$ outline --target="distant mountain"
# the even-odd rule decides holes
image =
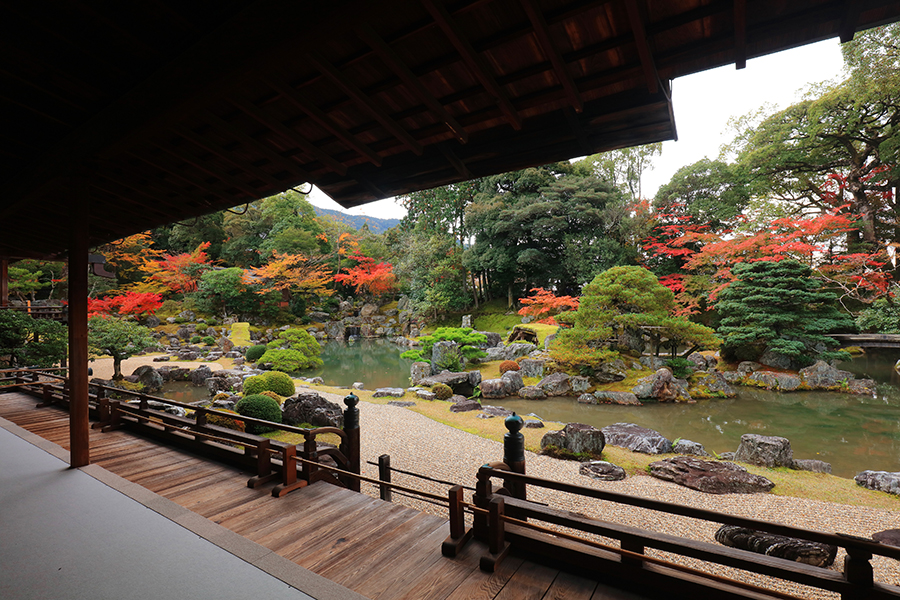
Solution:
[[[369,229],[374,233],[379,234],[387,230],[396,226],[400,223],[400,219],[382,219],[361,215],[351,215],[338,211],[326,209],[314,206],[315,214],[321,216],[327,216],[336,220],[344,223],[358,230],[363,227],[364,224],[368,224]]]

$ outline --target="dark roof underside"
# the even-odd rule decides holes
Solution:
[[[900,1],[867,0],[379,0],[339,1],[154,0],[131,2],[8,2],[0,10],[0,255],[48,257],[63,253],[68,245],[73,212],[89,211],[92,244],[258,199],[310,181],[347,207],[411,191],[606,150],[676,138],[668,82],[679,76],[835,36],[848,40],[855,31],[900,18]]]

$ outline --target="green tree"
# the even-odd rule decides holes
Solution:
[[[155,347],[157,342],[151,335],[151,331],[147,328],[139,325],[135,322],[122,320],[111,317],[103,317],[99,316],[89,319],[88,326],[88,343],[89,351],[93,357],[108,355],[113,358],[114,380],[120,380],[124,377],[121,372],[121,362],[146,348]]]
[[[590,166],[592,173],[599,178],[615,186],[630,197],[633,203],[642,199],[642,176],[645,171],[652,169],[652,158],[662,154],[662,142],[619,149],[589,156],[582,161]]]
[[[875,300],[858,314],[856,323],[860,331],[871,332],[882,334],[900,334],[900,302],[896,297],[897,290],[895,286],[892,294],[887,294]]]
[[[430,363],[434,344],[443,341],[450,341],[458,344],[457,356],[452,358],[454,364],[436,365],[452,371],[462,371],[463,359],[471,361],[486,357],[486,353],[476,346],[486,343],[486,336],[469,328],[439,327],[431,334],[420,338],[420,346],[418,350],[409,350],[401,354],[401,357]]]
[[[23,302],[27,300],[34,301],[37,292],[42,289],[50,286],[50,283],[41,281],[41,277],[43,274],[42,270],[31,271],[27,269],[18,267],[11,266],[8,268],[9,282],[9,292],[17,297]]]
[[[307,369],[321,367],[323,362],[319,355],[321,351],[321,347],[317,340],[304,329],[294,328],[282,332],[278,335],[278,339],[268,344],[268,349],[257,361],[262,364],[271,362],[273,370],[287,372],[292,372]]]
[[[252,285],[245,284],[243,280],[244,270],[236,267],[206,271],[201,276],[195,296],[198,308],[206,313],[221,314],[224,318],[231,314],[252,314],[270,318],[278,313],[281,296],[280,292],[257,293],[256,288]]]
[[[4,362],[8,367],[29,366],[49,367],[59,363],[67,355],[67,328],[60,323],[45,319],[34,319],[29,315],[10,310],[2,310],[0,314],[0,361]]]
[[[645,335],[669,341],[674,353],[678,345],[687,344],[692,346],[685,356],[699,349],[711,349],[717,347],[720,342],[711,329],[672,314],[675,307],[673,291],[659,283],[655,275],[643,267],[618,266],[597,275],[583,290],[578,309],[558,320],[570,323],[572,327],[561,331],[551,349],[551,357],[558,362],[572,368],[595,368],[617,356],[617,349],[636,346],[632,340],[639,340]]]
[[[717,332],[724,338],[723,355],[730,360],[756,360],[768,353],[788,357],[793,366],[805,366],[817,360],[844,360],[850,358],[846,352],[834,350],[839,344],[828,333],[851,330],[854,326],[852,320],[836,308],[837,295],[821,286],[821,282],[813,277],[809,267],[795,260],[762,261],[737,264],[732,270],[736,280],[720,294],[716,308],[722,318]]]
[[[653,202],[655,212],[666,222],[694,223],[704,225],[710,232],[717,232],[732,226],[751,200],[745,174],[735,165],[719,160],[705,158],[690,165],[684,166],[673,175],[669,182],[659,188]]]

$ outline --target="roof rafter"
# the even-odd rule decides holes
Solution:
[[[466,143],[468,139],[468,134],[464,128],[424,86],[411,70],[380,36],[369,25],[363,24],[356,30],[359,37],[368,44],[381,59],[403,82],[436,116],[440,121],[444,122],[461,143]]]
[[[422,145],[406,130],[383,110],[375,105],[375,99],[364,94],[356,85],[340,72],[328,61],[316,52],[311,52],[306,56],[312,64],[329,79],[356,102],[357,106],[363,109],[370,114],[390,133],[414,153],[420,156],[423,151]]]
[[[562,57],[561,53],[550,37],[548,25],[534,0],[520,0],[523,7],[533,27],[535,35],[545,56],[550,60],[555,74],[558,80],[563,87],[574,109],[578,112],[583,112],[583,101]]]
[[[857,22],[859,18],[860,4],[859,0],[845,0],[844,5],[844,14],[840,24],[839,35],[841,43],[845,43],[850,41],[854,38]]]
[[[377,166],[381,166],[382,160],[380,155],[332,119],[315,105],[299,91],[289,85],[284,85],[271,79],[263,79],[263,82],[277,92],[285,99],[304,112],[313,120],[358,153],[368,159],[368,161]]]
[[[229,175],[213,168],[209,166],[199,159],[186,152],[181,148],[177,148],[171,145],[166,145],[155,143],[156,147],[193,167],[252,197],[256,200],[265,195],[258,190],[249,185],[244,183]]]
[[[422,0],[423,4],[432,16],[438,26],[456,49],[474,77],[478,80],[488,93],[496,99],[502,112],[512,127],[516,130],[521,130],[521,118],[504,91],[499,86],[482,56],[476,52],[459,26],[444,6],[436,3],[432,0]]]
[[[300,134],[287,135],[286,127],[275,119],[266,114],[263,110],[242,98],[233,97],[229,100],[234,106],[273,132],[281,134],[284,139],[299,146],[303,151],[319,160],[333,171],[342,175],[346,175],[346,166],[330,156]]]
[[[646,32],[644,24],[644,20],[636,0],[625,0],[626,7],[630,24],[634,35],[634,39],[645,77],[648,91],[652,94],[656,93],[659,87],[658,83],[659,77]]]
[[[745,69],[747,61],[747,47],[746,43],[747,33],[747,29],[746,0],[734,0],[734,31],[735,43],[734,52],[736,69]]]

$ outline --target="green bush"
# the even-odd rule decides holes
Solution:
[[[488,356],[485,352],[479,349],[476,345],[486,343],[486,336],[469,328],[439,327],[433,334],[420,338],[421,347],[417,350],[409,350],[402,353],[400,357],[419,361],[430,362],[433,347],[436,342],[443,341],[453,341],[459,345],[458,353],[447,358],[447,364],[435,365],[443,369],[457,372],[462,370],[462,358],[471,361]]]
[[[207,423],[211,425],[222,427],[242,432],[245,432],[245,425],[243,421],[237,419],[215,414],[207,414]],[[237,412],[226,409],[217,409],[218,411],[230,413],[238,415]]]
[[[202,341],[202,337],[198,335],[195,335],[190,338],[190,343],[193,344],[198,344]]]
[[[447,400],[451,398],[453,394],[453,391],[451,387],[445,384],[441,383],[436,383],[430,390],[435,394],[435,398],[439,400]]]
[[[213,327],[218,326],[218,321],[214,318],[208,318],[207,320],[206,318],[207,324],[208,326]]]
[[[264,363],[272,363],[272,370],[291,372],[305,369],[321,367],[323,363],[319,357],[321,347],[317,340],[304,329],[292,328],[280,333],[278,339],[268,344],[266,353],[261,356],[257,362]]]
[[[257,362],[262,355],[267,351],[267,346],[263,344],[255,345],[250,348],[246,351],[245,357],[248,362]]]
[[[206,336],[202,338],[202,341],[205,345],[210,346],[216,345],[216,341],[214,337],[212,336]]]
[[[282,423],[282,415],[280,406],[277,401],[267,396],[259,394],[252,394],[241,399],[235,407],[239,415],[278,423]],[[265,433],[277,430],[277,427],[247,423],[245,426],[247,432],[257,434]]]
[[[665,361],[664,365],[670,367],[673,373],[674,377],[681,379],[686,379],[692,375],[694,363],[686,358],[676,357]]]
[[[285,373],[274,371],[270,371],[263,374],[247,378],[244,382],[243,391],[245,395],[255,395],[260,394],[265,391],[270,391],[285,397],[293,395],[295,391],[295,387],[291,378]]]
[[[266,390],[260,393],[263,395],[269,397],[277,401],[281,405],[285,399],[281,396],[270,390]]]

